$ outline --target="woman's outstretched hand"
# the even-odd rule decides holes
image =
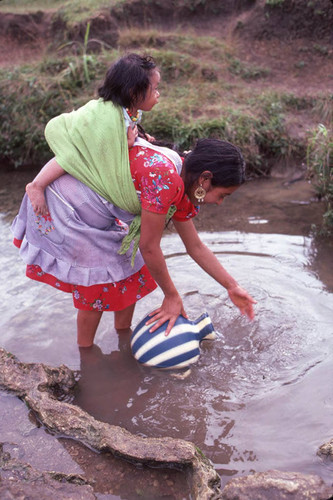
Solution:
[[[231,300],[239,309],[242,315],[246,315],[250,320],[254,319],[255,314],[252,306],[258,302],[250,296],[244,289],[237,285],[227,290]]]
[[[168,320],[168,323],[165,334],[167,336],[170,332],[174,325],[179,315],[182,315],[186,318],[188,318],[187,314],[184,308],[181,297],[179,295],[172,297],[165,297],[161,306],[149,314],[151,318],[145,323],[148,325],[156,322],[150,330],[151,333],[155,331],[158,328],[164,323]]]

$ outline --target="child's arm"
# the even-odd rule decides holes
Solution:
[[[148,141],[152,143],[156,141],[155,137],[148,134],[140,124],[137,125],[137,126],[139,134],[138,135]]]
[[[34,210],[37,215],[45,215],[48,213],[48,209],[45,198],[44,192],[47,186],[52,182],[64,174],[66,173],[60,166],[54,158],[53,158],[44,166],[31,183],[27,184],[26,188],[26,192],[29,198]]]
[[[147,133],[146,132],[147,141],[152,143],[156,141],[155,137],[150,135]]]

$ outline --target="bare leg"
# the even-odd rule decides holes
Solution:
[[[77,319],[77,342],[79,347],[89,347],[93,345],[94,340],[97,329],[102,315],[102,311],[78,310]]]
[[[135,303],[120,311],[115,311],[114,324],[116,330],[126,330],[130,329],[133,315],[135,307]]]

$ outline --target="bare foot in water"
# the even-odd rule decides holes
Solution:
[[[26,185],[26,192],[29,198],[33,208],[36,215],[45,215],[49,214],[48,208],[46,202],[44,194],[44,189],[33,182]]]

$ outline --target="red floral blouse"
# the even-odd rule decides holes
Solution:
[[[152,148],[140,146],[133,146],[129,151],[129,157],[132,176],[134,184],[141,202],[142,208],[148,211],[166,215],[171,205],[175,205],[177,210],[173,216],[176,221],[184,221],[197,215],[199,208],[193,205],[184,191],[184,183],[172,161],[166,156]]]

